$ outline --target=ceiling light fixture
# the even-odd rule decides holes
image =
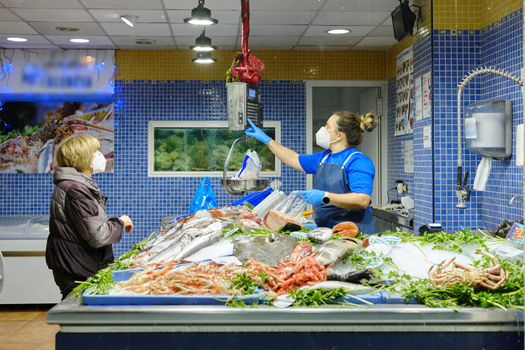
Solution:
[[[87,43],[91,41],[87,39],[77,38],[72,38],[74,39],[69,39],[70,42],[75,43]]]
[[[215,50],[217,48],[214,46],[212,46],[212,40],[208,37],[205,34],[205,29],[204,29],[200,36],[196,38],[194,46],[190,46],[190,50],[191,49],[198,52],[207,52]]]
[[[191,17],[184,19],[184,22],[195,25],[210,25],[218,23],[218,19],[211,18],[211,12],[208,8],[204,7],[204,0],[198,0],[198,6],[192,9],[191,13]]]
[[[131,27],[135,27],[134,26],[138,17],[133,15],[121,15],[120,18],[124,23]]]
[[[24,42],[29,41],[25,38],[17,37],[8,37],[7,39],[8,41],[17,42]]]
[[[346,29],[331,29],[326,31],[329,34],[336,35],[340,35],[350,33],[350,30]]]
[[[202,64],[210,64],[215,62],[217,60],[213,58],[212,59],[211,52],[198,52],[196,57],[191,60],[195,63]]]

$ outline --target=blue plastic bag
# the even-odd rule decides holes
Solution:
[[[205,177],[207,178],[203,178],[196,191],[191,203],[190,210],[191,215],[199,210],[215,208],[218,206],[211,184],[210,177]]]
[[[268,188],[262,191],[258,192],[254,192],[249,194],[242,198],[235,201],[231,204],[232,206],[243,205],[246,201],[250,204],[255,207],[273,192],[273,191],[269,186]]]

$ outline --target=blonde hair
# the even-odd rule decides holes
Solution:
[[[369,113],[359,116],[354,113],[347,111],[341,111],[337,112],[334,112],[333,115],[338,116],[337,120],[338,130],[339,131],[345,134],[348,145],[353,146],[357,146],[361,143],[363,138],[362,133],[365,131],[371,132],[377,125],[375,121],[375,116],[371,113]]]
[[[57,165],[60,167],[72,167],[81,172],[88,170],[92,164],[94,153],[100,149],[100,142],[95,137],[88,135],[73,135],[61,141],[56,150],[56,155]]]

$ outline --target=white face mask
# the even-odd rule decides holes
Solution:
[[[101,152],[98,151],[94,154],[94,158],[92,162],[93,174],[102,173],[105,171],[106,165],[106,160],[104,156]]]
[[[320,128],[316,134],[316,144],[320,147],[325,148],[323,149],[328,149],[332,143],[336,142],[338,141],[330,141],[330,134],[327,130],[325,126],[324,126]]]

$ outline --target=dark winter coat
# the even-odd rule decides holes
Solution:
[[[105,210],[106,197],[102,195],[94,180],[70,167],[57,168],[53,178],[54,188],[51,201],[50,210],[49,236],[47,241],[46,254],[46,261],[49,268],[53,270],[83,279],[92,275],[112,261],[113,257],[112,243],[118,242],[121,238],[123,225],[119,219],[115,218],[108,219]]]

